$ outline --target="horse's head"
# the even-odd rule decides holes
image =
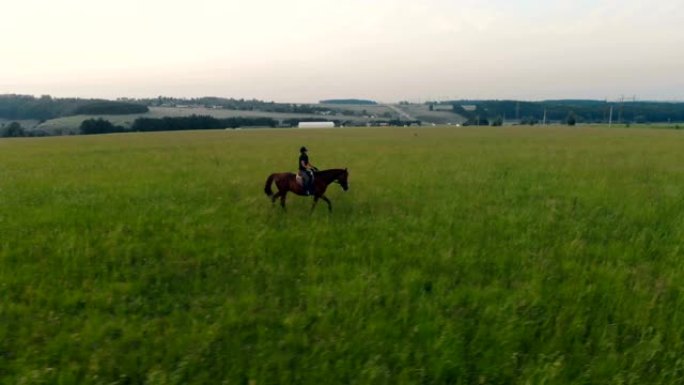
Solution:
[[[347,169],[346,168],[338,175],[337,180],[345,192],[349,189],[348,181],[348,177],[349,173]]]

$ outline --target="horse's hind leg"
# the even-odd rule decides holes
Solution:
[[[280,197],[281,208],[282,207],[285,211],[286,207],[285,204],[286,200],[286,196],[287,192],[283,192]]]
[[[278,192],[274,194],[271,198],[273,204],[275,204],[276,200],[281,196],[281,191],[278,191]]]
[[[314,200],[311,208],[311,213],[313,213],[316,206],[318,202],[319,198],[318,196],[314,196]]]

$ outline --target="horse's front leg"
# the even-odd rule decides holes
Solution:
[[[327,197],[323,196],[320,197],[327,203],[329,211],[332,212],[332,207],[331,202]]]

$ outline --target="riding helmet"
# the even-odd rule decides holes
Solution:
[[[309,150],[305,147],[303,145],[300,149],[300,152],[305,152]]]

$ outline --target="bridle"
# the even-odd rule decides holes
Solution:
[[[338,179],[341,177],[338,175],[334,181],[331,183],[335,183],[341,185],[339,186],[343,186],[340,180]],[[341,175],[343,173],[345,173],[343,172],[341,173],[339,174]],[[348,187],[348,183],[347,181],[347,185]]]

